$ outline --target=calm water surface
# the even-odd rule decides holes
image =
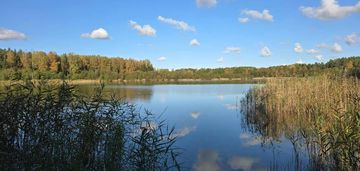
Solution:
[[[113,92],[136,104],[142,110],[147,109],[156,114],[162,114],[162,119],[165,119],[169,125],[174,125],[176,129],[175,133],[178,137],[176,145],[184,150],[180,159],[186,170],[204,171],[227,170],[292,170],[299,165],[299,159],[304,163],[301,156],[296,157],[291,142],[283,137],[278,140],[269,142],[270,141],[263,142],[261,136],[248,130],[248,126],[242,117],[239,101],[251,87],[256,86],[252,84],[211,84],[207,85],[160,85],[138,86],[108,85],[106,91]]]

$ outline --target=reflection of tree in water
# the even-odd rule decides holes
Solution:
[[[293,147],[294,158],[293,165],[295,170],[307,169],[312,170],[358,170],[360,166],[360,97],[360,88],[358,80],[346,79],[340,79],[334,80],[327,77],[320,77],[316,78],[296,79],[270,81],[265,86],[253,88],[242,101],[243,124],[248,131],[260,135],[264,141],[277,141],[284,137],[292,143]],[[301,162],[302,155],[308,157],[308,162]]]
[[[120,85],[106,85],[103,94],[105,98],[110,98],[108,97],[114,96],[123,100],[128,101],[135,101],[137,100],[148,101],[152,98],[153,92],[152,87],[148,86],[144,87],[127,87]],[[94,94],[94,90],[100,86],[94,85],[81,85],[77,87],[79,91],[79,93],[86,95],[92,95]]]

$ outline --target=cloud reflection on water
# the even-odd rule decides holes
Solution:
[[[224,104],[225,108],[229,110],[235,110],[239,109],[239,105],[235,104]]]
[[[193,170],[196,171],[220,171],[222,170],[219,164],[219,158],[218,153],[212,150],[203,150],[198,153],[197,159],[196,163],[193,166]]]
[[[236,170],[240,170],[247,171],[254,170],[253,167],[253,165],[259,160],[254,158],[248,157],[235,156],[228,160],[228,165],[232,168],[230,169]]]
[[[192,170],[195,171],[219,171],[232,170],[236,171],[238,170],[245,171],[249,171],[253,170],[258,171],[267,170],[260,166],[259,163],[260,159],[259,158],[251,157],[247,156],[235,155],[230,158],[225,162],[227,160],[222,160],[218,153],[214,150],[208,149],[207,150],[203,150],[198,153],[196,163],[193,165]]]
[[[200,112],[191,112],[191,117],[195,119],[196,119],[200,116]]]
[[[175,137],[183,137],[191,133],[192,132],[194,132],[197,128],[196,126],[192,126],[190,127],[186,127],[179,129],[177,129],[173,135]]]
[[[261,138],[262,137],[254,136],[253,136],[247,133],[241,133],[239,137],[242,141],[242,145],[245,146],[253,146],[261,144],[263,142]]]
[[[221,94],[216,97],[221,101],[224,101],[225,96]]]

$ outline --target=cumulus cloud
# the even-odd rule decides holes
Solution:
[[[275,18],[271,15],[269,10],[265,9],[262,12],[254,10],[244,10],[243,9],[242,14],[248,17],[241,17],[237,20],[240,20],[238,21],[242,23],[246,23],[251,19],[249,18],[262,20],[269,21],[273,21],[274,19],[272,18]]]
[[[163,56],[160,57],[156,59],[159,61],[165,61],[167,58]]]
[[[306,53],[310,54],[314,54],[319,53],[319,51],[315,49],[308,49],[307,48]]]
[[[332,51],[332,52],[339,53],[343,51],[343,49],[341,45],[337,43],[335,43],[331,45],[325,44],[320,44],[316,47],[321,48],[328,49]]]
[[[208,8],[216,6],[217,2],[217,0],[196,0],[196,3],[198,7],[206,7]]]
[[[81,37],[85,38],[98,39],[109,39],[109,35],[107,31],[106,30],[102,28],[99,28],[94,30],[90,33],[85,33],[81,34]]]
[[[247,23],[249,20],[249,18],[247,17],[239,17],[238,20],[240,23]]]
[[[137,22],[131,20],[130,19],[129,24],[134,30],[138,31],[140,35],[149,36],[154,36],[156,35],[156,31],[153,27],[149,25],[145,25],[141,26],[142,25],[137,24]]]
[[[342,46],[340,44],[336,43],[335,42],[331,48],[332,51],[338,53],[343,51]]]
[[[221,57],[217,59],[217,62],[220,63],[224,63],[224,57]]]
[[[224,49],[224,53],[240,53],[240,48],[238,47],[227,47]]]
[[[190,41],[190,45],[193,46],[199,46],[200,44],[200,43],[197,39],[193,39]]]
[[[8,29],[2,28],[0,28],[0,40],[22,40],[26,39],[26,35],[23,33],[16,31]]]
[[[324,59],[322,55],[316,55],[314,58],[320,62],[322,62]]]
[[[294,51],[297,53],[302,53],[303,51],[303,49],[300,43],[295,43]]]
[[[270,49],[266,46],[264,47],[260,50],[260,55],[264,57],[268,57],[272,55],[272,53]]]
[[[345,41],[349,46],[356,45],[360,44],[360,38],[357,34],[353,33],[354,34],[351,34],[347,36],[346,35]]]
[[[189,31],[194,32],[196,31],[195,27],[191,26],[187,23],[183,21],[179,21],[171,18],[167,18],[160,16],[158,16],[158,19],[159,21],[164,23],[167,24],[174,26],[178,29],[185,31]]]
[[[300,7],[300,9],[305,16],[318,19],[324,20],[339,19],[347,16],[351,14],[351,13],[360,12],[360,0],[356,5],[348,6],[341,6],[339,5],[337,0],[322,0],[321,3],[320,7]]]

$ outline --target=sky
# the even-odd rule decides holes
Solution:
[[[139,59],[149,59],[156,68],[176,69],[181,68],[208,68],[242,66],[264,67],[297,63],[306,63],[325,62],[334,58],[360,55],[360,0],[304,0],[300,1],[268,0],[144,0],[91,0],[85,1],[63,0],[59,1],[39,0],[1,0],[0,31],[0,48],[6,48],[19,49],[27,51],[53,51],[59,54],[70,53]]]

